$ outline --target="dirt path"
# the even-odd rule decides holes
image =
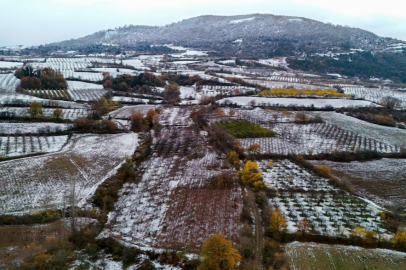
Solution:
[[[262,262],[262,254],[264,246],[263,232],[263,228],[261,218],[261,216],[257,206],[255,202],[255,196],[251,190],[252,189],[247,189],[247,196],[249,200],[250,206],[253,212],[255,220],[254,219],[255,225],[255,240],[256,244],[255,251],[256,256],[255,259],[255,267],[257,270],[261,270],[263,269]]]

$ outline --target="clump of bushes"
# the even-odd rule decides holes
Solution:
[[[21,85],[20,83],[21,88],[26,89],[67,89],[67,81],[61,73],[57,72],[50,68],[46,68],[42,69],[34,70],[35,69],[28,64],[26,67],[16,70],[15,75],[17,78],[21,79]]]
[[[74,121],[74,125],[75,129],[81,132],[107,133],[115,132],[117,131],[117,127],[115,123],[110,120],[97,121],[90,118],[79,118]]]

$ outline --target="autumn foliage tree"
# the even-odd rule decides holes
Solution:
[[[224,235],[220,234],[215,234],[210,237],[203,243],[200,255],[203,259],[201,263],[198,268],[198,270],[230,270],[237,269],[238,264],[241,260],[241,256],[238,252],[237,249],[233,248],[232,243],[226,239]]]
[[[365,230],[365,228],[361,226],[355,226],[352,232],[351,231],[352,236],[356,236],[357,237],[361,240],[362,244],[369,246],[373,246],[376,242],[376,237],[377,233],[373,231]]]
[[[36,118],[43,115],[43,111],[42,104],[38,102],[32,102],[29,107],[28,112],[29,113],[31,117]]]
[[[326,177],[332,176],[331,175],[331,170],[328,166],[324,165],[321,165],[317,167],[317,171],[322,175]]]
[[[99,99],[101,100],[95,101],[92,104],[92,108],[94,111],[94,116],[95,118],[99,118],[103,115],[113,110],[114,106],[118,105],[117,104],[117,102],[110,100],[112,99],[107,99],[104,97],[103,97]]]
[[[272,233],[280,233],[284,231],[285,230],[287,226],[286,224],[286,220],[283,215],[281,210],[279,209],[275,209],[272,213],[271,215],[269,228]]]
[[[140,112],[137,111],[132,114],[130,118],[132,131],[139,132],[146,130],[146,129],[148,125],[147,121],[144,119],[144,115]]]
[[[300,220],[297,224],[298,229],[302,234],[303,235],[308,232],[310,231],[311,227],[309,223],[306,219],[301,219],[303,220]]]
[[[393,237],[391,240],[392,242],[395,246],[396,247],[403,250],[406,250],[406,231],[403,231],[399,230]]]
[[[242,182],[251,186],[254,190],[258,190],[263,188],[262,175],[256,162],[248,160],[245,164],[244,169],[239,171],[239,176]]]
[[[62,117],[63,113],[62,109],[58,108],[54,110],[53,113],[53,118],[57,120],[60,120]]]
[[[247,152],[249,152],[251,154],[258,154],[260,153],[262,148],[261,147],[259,144],[254,143],[254,144],[249,145],[248,149],[247,147]]]
[[[180,94],[179,85],[175,83],[171,83],[173,84],[166,85],[163,93],[164,97],[168,100],[169,103],[175,104],[179,102],[180,98]]]
[[[16,76],[21,79],[21,87],[25,89],[39,89],[41,88],[46,89],[67,89],[67,81],[61,73],[49,68],[40,69],[36,70],[29,65],[25,67],[17,70],[15,73]]]
[[[149,110],[148,111],[146,117],[145,117],[148,122],[150,127],[154,126],[157,122],[158,124],[158,114],[155,109],[151,109]]]
[[[238,154],[234,151],[230,151],[227,156],[227,159],[230,164],[235,168],[239,170],[241,165],[240,162]]]

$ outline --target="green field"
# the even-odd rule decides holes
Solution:
[[[276,135],[276,133],[268,129],[262,127],[249,121],[245,120],[234,120],[232,121],[221,121],[212,123],[213,126],[217,126],[222,128],[232,135],[237,138],[249,138],[268,137],[272,137]]]
[[[381,249],[365,249],[351,246],[333,245],[293,242],[285,246],[285,253],[291,270],[365,270],[369,269],[382,270],[395,270],[406,269],[406,253],[399,252]]]

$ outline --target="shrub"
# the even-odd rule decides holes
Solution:
[[[331,170],[328,166],[324,165],[321,165],[317,167],[318,172],[322,175],[326,177],[332,176],[331,175]]]

